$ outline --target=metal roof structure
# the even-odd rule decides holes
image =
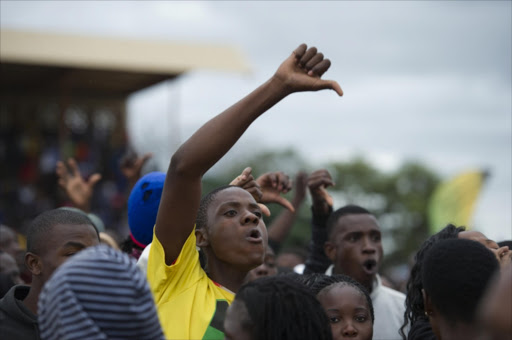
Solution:
[[[198,69],[209,69],[248,73],[250,68],[240,52],[232,46],[205,45],[165,41],[135,40],[124,38],[98,37],[78,35],[20,31],[4,29],[0,30],[0,89],[2,93],[47,93],[51,92],[106,96],[124,96],[167,79],[171,79],[185,72]]]

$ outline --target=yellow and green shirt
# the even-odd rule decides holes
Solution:
[[[198,252],[196,248],[196,238],[193,230],[185,243],[176,261],[170,266],[166,265],[163,246],[154,234],[148,260],[147,276],[150,287],[153,294],[159,317],[166,339],[224,339],[223,324],[226,311],[234,298],[234,293],[211,280],[200,266]]]

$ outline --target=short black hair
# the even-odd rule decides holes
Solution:
[[[424,290],[430,297],[433,305],[435,305],[441,315],[449,322],[453,324],[460,322],[467,324],[474,322],[476,310],[488,284],[494,274],[500,267],[494,254],[486,247],[475,241],[463,239],[447,239],[434,244],[425,257],[422,270],[422,279]]]
[[[331,340],[332,336],[329,320],[320,303],[309,289],[300,283],[286,276],[277,275],[254,280],[241,287],[234,299],[244,303],[250,317],[252,340],[269,340],[306,339]]]
[[[304,275],[302,281],[306,286],[310,288],[313,293],[317,296],[322,293],[326,293],[335,287],[346,286],[350,286],[357,290],[364,296],[366,300],[371,314],[372,324],[373,324],[375,319],[374,312],[373,304],[369,293],[367,289],[358,282],[349,276],[342,274],[337,274],[330,276],[325,274],[321,274],[315,273],[316,274]]]
[[[218,193],[229,188],[235,187],[240,188],[240,187],[232,185],[225,185],[227,186],[222,186],[215,189],[211,191],[207,194],[203,196],[200,202],[196,218],[196,229],[202,229],[207,227],[208,223],[207,211],[210,205],[214,200]]]
[[[359,206],[355,205],[347,205],[340,208],[331,213],[326,223],[326,227],[327,235],[328,239],[330,239],[335,226],[339,219],[343,216],[350,215],[363,214],[367,214],[372,215],[368,210]]]
[[[415,255],[415,262],[411,269],[410,275],[406,287],[406,302],[405,300],[406,309],[404,315],[404,322],[400,330],[403,339],[407,339],[404,331],[408,323],[412,324],[421,318],[427,320],[424,314],[424,306],[422,292],[423,287],[422,280],[422,268],[424,259],[426,254],[432,247],[435,244],[441,240],[448,239],[457,239],[460,232],[467,230],[463,226],[457,227],[453,224],[449,224],[441,230],[424,241],[420,248]]]
[[[27,234],[27,252],[38,253],[43,249],[42,245],[45,241],[48,234],[53,228],[55,226],[60,224],[65,225],[90,225],[96,232],[99,240],[99,234],[93,223],[91,221],[87,216],[73,211],[62,209],[53,209],[42,213],[39,215],[32,221]]]

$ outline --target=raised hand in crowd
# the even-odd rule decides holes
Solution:
[[[274,219],[272,223],[268,228],[269,243],[275,252],[279,252],[281,245],[285,240],[293,226],[299,209],[305,198],[306,192],[307,174],[301,171],[296,174],[293,184],[293,188],[291,188],[292,182],[289,182],[289,185],[285,186],[287,192],[288,191],[293,189],[294,195],[291,201],[291,205],[293,210],[288,207],[287,209],[281,211],[279,215]]]
[[[120,169],[123,174],[127,179],[129,184],[129,189],[130,191],[141,176],[141,172],[142,168],[147,161],[153,157],[152,153],[146,153],[140,158],[133,150],[129,150],[123,157],[120,162]]]
[[[307,179],[307,184],[312,200],[312,208],[315,213],[324,214],[329,214],[332,210],[333,204],[333,200],[329,193],[327,192],[327,188],[335,185],[329,172],[324,169],[314,171]]]
[[[63,161],[58,161],[56,165],[56,173],[58,177],[58,183],[64,190],[67,196],[71,201],[74,207],[78,208],[86,212],[90,212],[91,208],[91,203],[94,187],[101,179],[101,174],[97,173],[92,174],[86,181],[83,177],[74,158],[67,159],[67,166]]]
[[[290,177],[283,172],[280,171],[276,172],[268,172],[258,177],[256,181],[260,187],[262,192],[262,196],[260,202],[265,204],[272,203],[277,203],[281,205],[289,210],[293,212],[294,208],[292,204],[285,198],[280,194],[285,194],[290,191],[292,187],[292,183],[289,178]]]

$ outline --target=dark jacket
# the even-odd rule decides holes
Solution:
[[[7,293],[0,301],[0,338],[3,340],[40,340],[37,318],[22,302],[28,294],[30,290],[30,286],[18,285],[11,288]]]

